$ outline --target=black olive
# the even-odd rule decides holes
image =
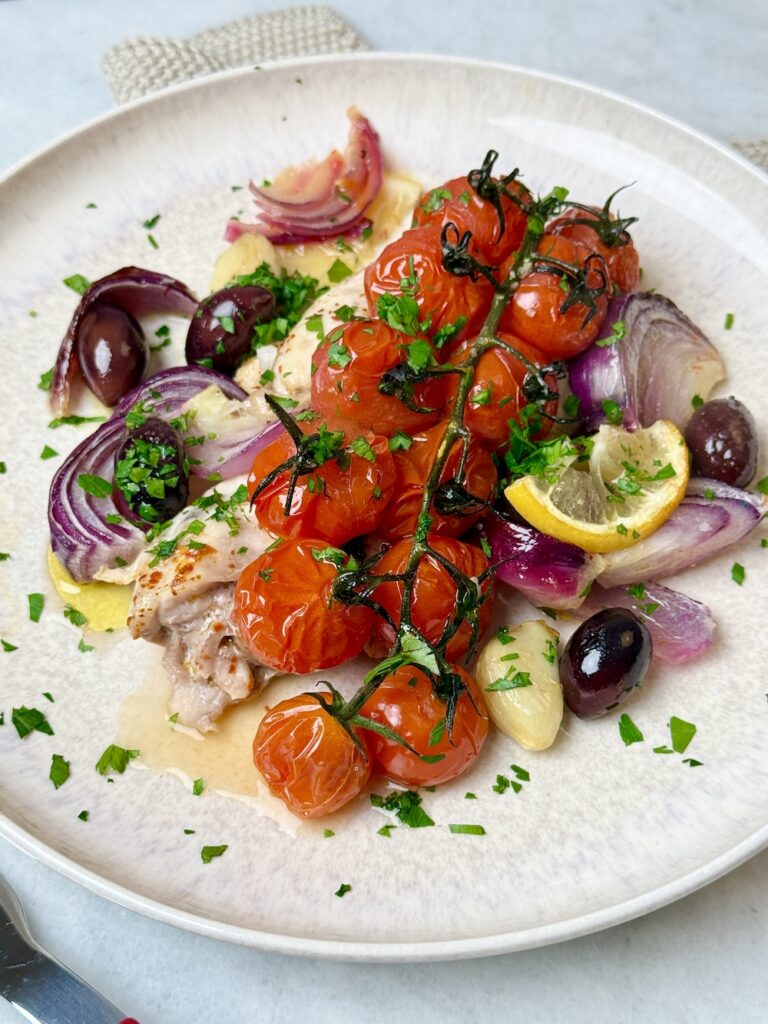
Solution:
[[[77,356],[80,368],[87,385],[100,401],[110,407],[114,406],[123,395],[140,383],[148,363],[148,350],[141,325],[130,313],[109,304],[96,304],[84,316],[77,335]]]
[[[170,519],[186,506],[189,492],[189,467],[180,435],[169,423],[157,417],[147,417],[143,423],[131,430],[118,451],[115,460],[115,497],[117,506],[127,518],[146,529],[150,525]]]
[[[272,319],[275,309],[275,298],[271,291],[256,285],[226,287],[214,293],[201,302],[191,320],[187,336],[185,353],[188,364],[203,363],[222,372],[232,373],[251,351],[254,326]]]
[[[597,613],[581,624],[568,641],[560,662],[560,676],[565,701],[570,709],[581,718],[598,717],[622,702],[645,677],[651,662],[652,642],[648,629],[633,612],[622,608],[611,608]]]
[[[748,409],[734,397],[707,401],[694,412],[686,428],[685,438],[693,458],[693,470],[695,475],[721,481],[737,487],[746,487],[752,480],[756,470],[758,449],[755,423]]]

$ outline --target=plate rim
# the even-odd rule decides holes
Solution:
[[[0,836],[28,855],[103,898],[152,919],[209,937],[272,952],[330,959],[387,962],[441,961],[499,955],[544,946],[587,935],[628,921],[658,909],[688,895],[728,873],[768,846],[768,823],[725,853],[662,885],[614,905],[545,925],[475,937],[417,942],[367,942],[356,939],[330,939],[282,934],[226,923],[176,907],[140,893],[82,865],[34,836],[0,809]],[[569,77],[503,62],[458,56],[395,51],[330,54],[288,58],[224,70],[179,83],[123,104],[73,127],[10,166],[0,177],[0,193],[14,179],[84,133],[168,96],[210,87],[219,81],[249,76],[257,69],[267,72],[279,69],[336,63],[341,60],[359,63],[396,62],[426,62],[509,72],[540,82],[549,82],[608,100],[644,115],[710,149],[750,174],[768,195],[768,174],[727,144],[652,107],[609,90]]]

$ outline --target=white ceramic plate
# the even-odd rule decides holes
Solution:
[[[7,720],[0,732],[0,832],[19,846],[95,891],[146,914],[213,936],[291,953],[390,960],[450,958],[504,952],[565,939],[639,915],[696,889],[763,848],[768,837],[768,707],[764,693],[767,557],[754,536],[737,553],[748,574],[741,589],[730,580],[731,553],[679,579],[677,586],[712,605],[719,625],[712,652],[689,668],[659,668],[629,709],[647,741],[625,749],[613,717],[585,724],[570,718],[553,751],[532,755],[496,736],[470,774],[424,800],[439,827],[377,836],[381,818],[362,804],[332,840],[291,837],[241,803],[216,795],[194,797],[174,778],[133,769],[109,786],[91,767],[113,735],[120,702],[157,668],[151,647],[125,639],[96,655],[84,655],[52,596],[39,625],[27,621],[26,593],[49,590],[43,565],[46,542],[46,490],[54,463],[38,459],[44,443],[66,452],[84,430],[47,431],[47,402],[35,383],[51,364],[74,301],[59,281],[75,271],[93,279],[129,262],[177,275],[204,295],[226,216],[239,206],[229,186],[325,151],[345,137],[345,107],[357,104],[379,129],[389,162],[431,184],[475,167],[492,146],[540,191],[564,183],[584,201],[596,201],[628,181],[638,182],[621,205],[641,217],[635,232],[648,284],[669,294],[722,348],[730,372],[725,392],[736,392],[762,420],[760,440],[765,448],[768,257],[768,182],[755,169],[719,145],[634,104],[570,82],[498,65],[433,58],[368,55],[292,62],[212,77],[118,110],[46,149],[0,183],[0,279],[3,283],[2,447],[8,473],[0,478],[0,549],[14,556],[0,566],[1,635],[20,648],[0,655],[0,706]],[[654,755],[672,713],[695,723],[699,730],[689,752],[704,764],[692,771],[680,758]],[[56,733],[19,740],[9,720],[12,705],[45,706]],[[532,774],[520,795],[493,793],[491,783],[515,761]],[[72,760],[72,778],[57,792],[47,778],[53,751]],[[229,843],[227,855],[204,867],[198,854],[201,844]],[[481,823],[485,837],[448,834],[448,822]],[[148,246],[142,221],[160,211],[157,252]],[[736,314],[732,332],[722,331],[725,312]],[[342,881],[353,886],[343,900],[333,895]]]

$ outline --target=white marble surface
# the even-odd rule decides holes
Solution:
[[[547,949],[460,964],[398,966],[333,964],[285,958],[221,944],[156,924],[94,897],[2,842],[0,868],[22,898],[36,934],[53,951],[143,1024],[187,1024],[314,1021],[467,1021],[636,1022],[764,1022],[768,992],[764,967],[768,944],[768,852],[761,855],[720,881],[672,906],[619,928]],[[768,23],[763,0],[732,0],[727,6],[713,0],[655,0],[623,10],[614,1],[579,5],[547,0],[534,7],[488,0],[482,3],[340,0],[334,4],[377,49],[443,52],[508,61],[577,77],[644,101],[720,138],[754,138],[768,133],[765,56],[768,46]],[[130,34],[186,35],[228,19],[276,6],[259,0],[218,0],[216,5],[179,0],[130,0],[0,0],[0,171],[58,135],[110,107],[110,97],[100,71],[100,57],[108,46]],[[21,1019],[6,1004],[0,1003],[0,1024]]]

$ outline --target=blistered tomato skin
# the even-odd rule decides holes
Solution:
[[[499,347],[489,349],[480,356],[475,369],[474,382],[469,392],[463,421],[472,435],[481,443],[494,450],[508,443],[510,434],[509,421],[516,420],[520,409],[528,403],[523,392],[523,386],[528,370],[524,363],[510,352]],[[543,354],[525,341],[499,331],[497,337],[519,352],[534,365],[543,366],[548,361]],[[461,366],[471,355],[471,343],[466,343],[449,358],[450,365]],[[458,385],[456,378],[447,377],[449,402],[454,399]],[[549,415],[556,415],[557,400],[544,406]],[[556,391],[556,382],[553,376],[551,385]]]
[[[591,288],[606,286],[603,292],[594,298],[596,312],[584,323],[590,312],[582,302],[576,302],[563,312],[562,308],[568,299],[569,287],[566,274],[545,269],[535,269],[523,278],[502,315],[499,329],[510,333],[532,345],[543,353],[548,360],[569,358],[584,350],[597,338],[605,318],[610,290],[608,275],[600,273],[596,266],[586,272],[587,282]],[[590,254],[581,246],[561,237],[551,244],[546,235],[540,244],[542,260],[550,256],[580,269]]]
[[[604,258],[612,282],[622,292],[631,292],[636,290],[639,284],[640,276],[639,257],[634,244],[628,232],[624,232],[621,238],[623,244],[607,245],[602,241],[597,231],[588,224],[574,224],[574,218],[597,220],[598,212],[592,213],[574,208],[569,210],[562,216],[548,226],[548,231],[585,246],[588,250],[596,252]]]
[[[433,644],[437,644],[440,640],[447,622],[452,620],[456,612],[457,585],[450,573],[433,555],[427,554],[419,561],[411,604],[411,622]],[[453,538],[431,535],[428,542],[435,551],[469,578],[478,578],[488,569],[488,561],[481,549]],[[389,581],[379,584],[372,596],[389,614],[396,626],[400,621],[404,583],[397,581]],[[389,549],[376,564],[374,571],[377,575],[398,574],[405,570],[412,545],[411,540],[402,540]],[[395,633],[391,625],[382,617],[376,617],[367,651],[374,657],[385,657],[395,642]],[[448,642],[446,652],[448,659],[458,660],[467,653],[472,637],[471,624],[465,619]],[[480,605],[478,639],[489,625],[492,609],[492,580],[487,576],[480,587],[481,593],[487,599]]]
[[[394,330],[380,319],[351,321],[343,327],[333,330],[313,355],[312,406],[332,427],[341,419],[379,434],[390,435],[399,430],[409,432],[426,428],[440,420],[445,399],[443,379],[432,378],[415,385],[412,400],[415,405],[435,412],[421,412],[412,410],[395,395],[384,394],[378,389],[383,376],[407,360],[408,345],[417,341],[428,344],[434,359],[437,354],[430,342],[423,338],[410,337]]]
[[[275,309],[275,297],[268,289],[255,285],[225,287],[214,293],[201,302],[191,320],[186,341],[186,359],[188,364],[198,363],[202,360],[210,360],[213,368],[226,373],[232,373],[250,352],[254,326],[272,319]]]
[[[423,497],[424,487],[446,429],[445,422],[411,436],[411,445],[394,451],[395,481],[392,498],[378,531],[379,536],[387,540],[395,540],[411,536],[415,531]],[[436,533],[448,536],[459,536],[465,533],[487,513],[488,506],[495,498],[498,475],[489,452],[475,440],[470,439],[463,486],[477,501],[477,508],[468,514],[460,514],[447,511],[440,512],[434,500],[430,512],[432,518],[431,529]],[[461,441],[456,441],[448,457],[440,481],[443,486],[455,478],[461,459]]]
[[[707,401],[694,412],[685,430],[685,439],[693,458],[693,473],[698,476],[721,481],[736,487],[745,487],[753,480],[757,464],[758,448],[755,422],[749,410],[734,397]]]
[[[283,540],[273,549],[265,552],[242,572],[235,587],[233,621],[244,644],[256,661],[281,671],[300,674],[337,665],[361,653],[371,631],[374,613],[364,606],[350,606],[333,599],[333,588],[339,569],[328,557],[326,541],[317,540]]]
[[[460,319],[463,325],[450,335],[452,341],[459,341],[477,335],[490,308],[494,293],[492,285],[481,275],[475,282],[469,276],[457,277],[444,270],[439,227],[429,226],[408,230],[398,239],[389,244],[365,272],[365,289],[371,315],[377,315],[378,300],[383,294],[403,295],[403,281],[416,277],[413,285],[407,285],[407,295],[413,299],[418,307],[419,321],[430,324],[422,332],[432,339],[439,331],[451,329]]]
[[[296,446],[287,434],[283,434],[256,456],[248,480],[248,488],[257,520],[263,528],[281,537],[292,538],[322,538],[328,543],[338,546],[362,534],[372,531],[381,523],[394,488],[395,476],[394,462],[385,437],[362,431],[359,436],[373,452],[373,459],[352,451],[343,455],[340,463],[336,455],[329,458],[313,473],[299,475],[288,514],[285,510],[291,470],[284,470],[253,498],[257,488],[271,472],[296,453]],[[353,432],[347,440],[355,440]]]
[[[102,303],[94,305],[83,318],[78,337],[78,361],[86,383],[99,400],[109,407],[115,406],[122,396],[140,383],[148,364],[149,355],[142,327],[132,315],[124,310],[111,305]]]
[[[440,230],[448,223],[455,224],[461,236],[468,230],[472,235],[470,250],[481,262],[495,267],[503,262],[521,245],[528,220],[522,208],[511,199],[504,195],[499,198],[504,216],[504,232],[500,236],[500,221],[494,205],[488,200],[482,199],[469,183],[465,176],[449,180],[442,185],[423,194],[414,212],[414,227],[430,225]],[[518,182],[511,182],[508,189],[518,195],[522,203],[530,202],[530,193]]]
[[[260,724],[253,743],[253,761],[274,795],[284,801],[292,812],[301,818],[314,818],[333,813],[358,795],[370,776],[370,766],[362,733],[356,732],[362,750],[355,743],[347,730],[322,707],[320,700],[329,705],[331,698],[330,693],[320,691],[316,695],[302,694],[281,702],[267,712]]]
[[[361,715],[393,730],[415,750],[415,754],[394,740],[372,732],[366,734],[373,761],[373,769],[392,781],[409,787],[442,784],[458,776],[470,766],[481,750],[488,733],[489,719],[481,693],[474,680],[461,668],[453,666],[451,670],[461,676],[466,687],[459,697],[450,736],[445,726],[446,706],[435,694],[431,681],[424,671],[414,666],[405,666],[398,669],[384,680],[361,709]],[[417,755],[438,756],[440,760],[429,764]]]
[[[569,640],[560,662],[560,679],[566,704],[577,716],[583,718],[599,717],[625,700],[636,686],[642,682],[651,663],[652,641],[648,629],[634,613],[621,607],[598,612],[580,625]]]

